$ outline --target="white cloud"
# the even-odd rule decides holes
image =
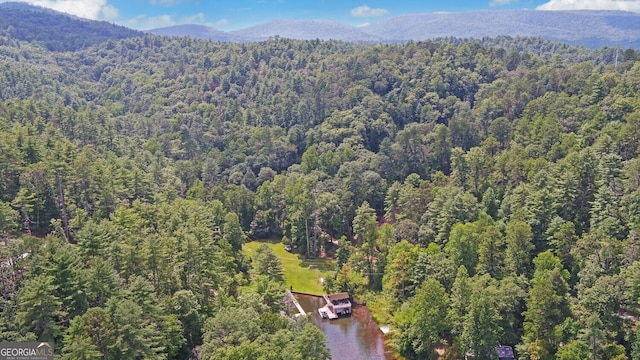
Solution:
[[[110,5],[106,5],[102,10],[102,16],[103,14],[102,20],[105,20],[114,21],[120,18],[120,13],[118,9]]]
[[[551,0],[537,7],[538,10],[619,10],[636,12],[640,12],[640,0]]]
[[[217,29],[220,28],[230,25],[230,21],[227,19],[224,18],[217,21],[212,24],[212,27]]]
[[[193,23],[201,24],[206,22],[206,16],[202,13],[198,13],[196,14],[183,17],[180,21],[183,23],[195,24]]]
[[[95,20],[115,20],[120,16],[119,11],[114,7],[108,3],[108,0],[24,0],[24,2],[34,5],[52,9],[80,17]]]
[[[519,0],[491,0],[490,4],[488,5],[492,7],[509,5],[519,2]]]
[[[147,30],[177,25],[177,23],[171,15],[150,16],[144,15],[139,15],[135,17],[124,21],[125,26],[137,29],[143,30]]]
[[[177,18],[171,15],[165,15],[151,16],[144,14],[139,15],[133,18],[122,18],[118,9],[111,5],[108,0],[16,0],[34,5],[48,8],[80,17],[93,20],[105,20],[135,29],[141,30],[145,30],[170,26],[181,24],[197,24],[206,25],[215,28],[222,28],[230,25],[230,21],[224,18],[213,22],[208,21],[204,12]],[[170,3],[176,4],[181,2],[183,3],[192,0],[148,0],[152,3],[168,5]],[[17,1],[15,0],[0,0],[0,3],[8,1]]]
[[[389,13],[389,11],[385,9],[381,8],[371,8],[367,5],[363,5],[358,7],[354,8],[350,11],[351,16],[356,17],[376,17],[383,16]]]

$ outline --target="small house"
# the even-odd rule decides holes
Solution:
[[[331,304],[328,304],[333,312],[337,315],[344,315],[351,314],[351,309],[352,305],[349,299],[349,294],[346,292],[339,293],[333,294],[327,296]]]
[[[349,299],[349,293],[343,292],[329,295],[323,295],[326,305],[319,309],[318,311],[321,317],[327,319],[337,319],[341,315],[351,315],[351,303]]]

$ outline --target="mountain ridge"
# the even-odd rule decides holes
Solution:
[[[151,29],[143,32],[106,22],[89,20],[53,10],[23,3],[6,2],[0,4],[0,34],[20,40],[43,43],[49,50],[62,51],[73,50],[111,39],[118,39],[151,33],[163,36],[188,37],[223,42],[247,43],[266,40],[272,37],[280,37],[301,40],[333,40],[370,43],[387,43],[432,40],[442,38],[482,39],[487,37],[512,36],[537,37],[557,42],[594,48],[606,46],[640,49],[640,13],[611,10],[570,10],[560,11],[538,10],[481,10],[466,12],[446,12],[407,14],[395,16],[362,26],[353,26],[326,19],[304,20],[278,19],[233,31],[221,31],[205,25],[187,24]]]
[[[238,30],[228,32],[255,41],[261,41],[276,36],[301,40],[312,40],[317,38],[324,40],[332,40],[372,42],[384,41],[384,39],[378,36],[366,33],[359,28],[326,19],[305,20],[285,19],[277,19],[240,30]]]
[[[143,32],[117,25],[104,21],[96,21],[82,18],[69,14],[46,8],[18,2],[0,3],[0,36],[5,36],[18,40],[42,44],[50,51],[73,51],[91,46],[109,40],[115,40],[143,35]]]
[[[387,19],[364,27],[363,30],[376,35],[383,35],[391,41],[427,40],[436,37],[468,37],[479,38],[487,36],[492,37],[503,35],[541,37],[551,40],[592,47],[602,46],[612,42],[626,42],[637,47],[640,43],[640,14],[621,11],[591,10],[558,11],[524,10],[480,10],[471,12],[448,13],[409,14]],[[622,19],[627,20],[633,17],[632,27],[626,22],[627,28],[615,27]]]
[[[236,35],[248,41],[260,41],[276,36],[304,40],[312,39],[363,42],[397,42],[430,40],[443,37],[476,38],[503,36],[529,36],[594,48],[604,46],[620,46],[640,48],[640,14],[630,12],[610,10],[575,10],[559,11],[537,10],[479,10],[469,12],[423,13],[399,15],[360,27],[352,26],[328,20],[304,20],[280,19],[238,30],[223,33]],[[183,32],[175,36],[189,36],[199,38],[198,34]],[[151,33],[160,33],[163,28],[148,30]]]
[[[249,42],[249,40],[237,35],[232,34],[228,32],[221,31],[205,25],[193,24],[183,24],[149,30],[145,32],[163,36],[189,36],[194,38],[225,42]]]

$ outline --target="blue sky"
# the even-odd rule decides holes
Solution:
[[[29,3],[54,9],[90,19],[104,20],[137,29],[143,30],[180,24],[202,24],[226,31],[240,29],[277,18],[294,19],[326,19],[356,26],[399,15],[413,13],[453,12],[479,10],[514,9],[564,10],[581,9],[604,9],[640,12],[640,0],[447,0],[443,1],[411,0],[382,1],[366,0],[239,0],[230,1],[208,0],[21,0]],[[0,0],[2,2],[16,0]]]

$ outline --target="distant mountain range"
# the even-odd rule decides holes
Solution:
[[[365,32],[360,28],[347,25],[328,20],[289,20],[279,19],[245,29],[229,32],[249,41],[262,41],[274,36],[304,40],[320,39],[325,40],[331,39],[354,42],[378,42],[386,40],[382,37]]]
[[[468,38],[494,37],[503,35],[512,36],[534,36],[575,45],[581,45],[593,48],[603,46],[630,48],[640,48],[640,14],[620,11],[548,11],[526,10],[497,10],[454,13],[432,13],[405,15],[387,19],[361,27],[355,27],[327,20],[276,20],[237,31],[225,32],[220,31],[206,32],[199,28],[195,31],[189,31],[189,27],[173,28],[172,36],[188,36],[219,41],[241,41],[246,42],[259,41],[276,36],[297,39],[330,39],[363,42],[378,42],[419,41],[445,37]],[[152,33],[165,35],[166,28],[147,31]]]
[[[593,48],[604,46],[640,49],[640,14],[620,11],[547,11],[525,10],[498,10],[455,13],[432,13],[405,15],[390,18],[364,26],[356,27],[327,20],[275,20],[240,30],[225,32],[201,25],[183,25],[154,29],[146,32],[166,36],[182,36],[224,42],[249,42],[262,41],[275,36],[296,39],[313,39],[381,43],[428,40],[447,37],[464,38],[478,38],[504,36],[529,36]],[[102,41],[143,35],[142,32],[104,22],[88,20],[23,3],[8,2],[0,4],[0,34],[21,40],[41,43],[51,50],[60,51],[76,50]]]
[[[207,26],[195,24],[186,24],[160,28],[149,31],[147,32],[163,36],[188,36],[199,39],[209,39],[222,42],[250,42],[245,38],[240,36],[215,29]]]
[[[442,37],[471,38],[494,37],[503,35],[540,37],[550,40],[591,47],[609,46],[640,47],[640,14],[630,12],[614,11],[548,11],[526,10],[503,10],[501,11],[485,11],[405,15],[384,20],[361,28],[365,32],[375,35],[390,41],[424,40]]]

